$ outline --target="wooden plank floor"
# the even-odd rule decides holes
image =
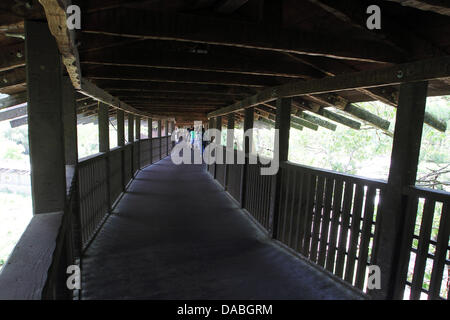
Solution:
[[[263,234],[212,179],[202,165],[174,165],[168,157],[140,172],[85,254],[82,269],[82,299],[361,299],[359,294],[332,280],[326,275],[280,248]]]

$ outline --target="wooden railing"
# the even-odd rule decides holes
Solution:
[[[373,247],[373,240],[379,208],[379,199],[385,188],[386,182],[302,166],[288,162],[281,165],[282,171],[282,187],[278,219],[278,239],[322,267],[360,289],[365,290],[365,280],[368,264],[370,264]]]
[[[42,297],[46,299],[53,299],[72,298],[78,296],[79,291],[71,292],[66,287],[67,276],[66,271],[68,265],[76,265],[81,266],[81,257],[110,213],[120,197],[139,169],[160,160],[160,152],[154,152],[155,148],[160,149],[159,139],[170,141],[170,136],[161,138],[145,139],[129,143],[123,147],[115,148],[106,153],[100,153],[80,160],[75,171],[62,220],[57,242],[45,286],[43,290]]]
[[[274,176],[270,175],[261,175],[261,168],[267,166],[261,164],[258,160],[257,164],[246,164],[245,177],[246,181],[245,188],[245,194],[243,207],[249,211],[252,215],[266,230],[270,230],[270,207],[271,187]]]
[[[368,266],[374,263],[374,244],[376,235],[382,232],[378,227],[383,211],[381,206],[387,185],[385,181],[371,179],[309,167],[287,162],[281,163],[281,187],[278,213],[273,214],[276,220],[271,222],[270,201],[274,176],[261,176],[260,171],[262,164],[249,164],[209,165],[208,170],[229,193],[237,201],[269,232],[276,226],[276,239],[317,265],[327,270],[360,290],[370,293],[367,289],[367,280]],[[396,298],[424,299],[448,299],[448,293],[450,266],[450,248],[449,243],[450,219],[449,215],[450,193],[414,187],[409,187],[403,192],[407,202],[405,227],[398,274]]]
[[[160,138],[152,138],[152,147],[151,145],[152,153],[152,163],[158,161],[160,158],[161,160],[161,151],[160,142]]]
[[[109,175],[107,171],[108,158],[106,153],[102,154],[96,155],[79,162],[78,170],[79,192],[81,228],[82,247],[85,249],[104,219],[109,210],[109,190],[108,185]]]
[[[399,267],[399,276],[396,295],[397,298],[414,299],[449,299],[450,271],[450,244],[449,240],[450,230],[450,193],[416,187],[409,187],[404,190],[407,205],[405,227],[403,234],[403,246],[401,252]]]
[[[161,138],[161,158],[163,158],[167,156],[168,141],[167,140],[168,137],[165,137]]]
[[[80,230],[81,224],[79,210],[77,175],[77,170],[75,169],[74,174],[71,181],[61,225],[52,259],[52,263],[49,269],[47,279],[44,287],[42,291],[42,299],[75,299],[79,297],[79,290],[69,291],[66,285],[67,270],[67,266],[73,265],[80,266],[81,262],[81,234]]]
[[[235,164],[226,164],[226,183],[225,187],[232,197],[240,201],[241,190],[242,176],[243,164],[237,164],[237,161],[235,161]],[[236,149],[233,153],[234,159],[237,159],[238,153],[242,153],[242,151],[236,151]]]
[[[125,178],[125,173],[123,169],[124,157],[124,150],[120,148],[115,148],[110,151],[109,158],[109,178],[110,196],[111,202],[118,198],[123,191],[123,189]]]
[[[140,143],[140,166],[143,167],[151,163],[151,139],[142,139]]]
[[[217,163],[215,166],[215,176],[218,182],[224,187],[225,187],[226,179],[226,165],[224,159],[225,161],[226,153],[226,148],[224,147],[222,147],[223,153],[222,152],[223,158],[221,162],[222,163]]]

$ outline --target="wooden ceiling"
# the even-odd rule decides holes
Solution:
[[[232,104],[267,88],[297,80],[307,80],[384,67],[393,64],[446,55],[450,53],[450,2],[442,0],[369,0],[165,0],[122,1],[118,0],[80,0],[71,2],[80,6],[82,14],[82,28],[76,34],[82,76],[119,99],[139,110],[186,121],[205,120],[207,113]],[[45,19],[43,8],[37,0],[2,0],[0,6],[0,92],[17,95],[26,90],[23,32],[23,19]],[[294,99],[299,110],[317,110],[344,102],[349,103],[377,100],[396,105],[398,87],[391,86],[383,88],[351,90],[330,95],[315,95]],[[366,29],[367,7],[373,4],[380,5],[382,14],[382,30],[370,30]],[[450,95],[450,82],[437,80],[430,83],[429,95]],[[96,103],[79,95],[80,112],[89,114]]]

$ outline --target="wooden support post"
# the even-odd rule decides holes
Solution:
[[[131,153],[130,157],[131,165],[130,163],[131,176],[133,179],[134,175],[134,115],[129,113],[128,116],[128,143],[132,144],[131,145]]]
[[[235,119],[235,115],[236,114],[232,113],[228,115],[227,132],[227,147],[231,149],[233,149],[234,145],[234,135]]]
[[[124,111],[122,110],[117,110],[117,142],[119,147],[123,147],[125,145],[124,126]]]
[[[124,111],[122,110],[117,110],[117,142],[118,146],[121,148],[121,173],[122,187],[122,191],[125,191],[126,185],[126,180],[125,182],[126,177],[125,172],[125,152],[124,148],[125,144],[124,125]]]
[[[64,210],[66,193],[65,158],[62,95],[62,73],[61,60],[56,43],[45,22],[25,21],[26,72],[28,97],[28,124],[31,172],[32,197],[34,214],[50,213]]]
[[[72,83],[69,77],[65,76],[63,79],[63,91],[62,100],[63,108],[64,136],[65,158],[65,164],[71,166],[76,166],[78,162],[78,156],[77,133],[77,108],[75,96],[75,91],[72,85]]]
[[[136,127],[135,138],[136,140],[140,140],[141,138],[141,117],[139,116],[137,116],[135,117],[136,121]]]
[[[370,263],[381,267],[381,290],[371,290],[371,295],[377,299],[402,299],[396,293],[398,276],[398,266],[401,253],[402,234],[405,219],[406,205],[402,189],[406,186],[415,184],[419,157],[426,102],[428,82],[412,82],[400,85],[399,103],[397,111],[389,176],[386,190],[383,195],[384,200],[381,206],[380,219],[374,241],[374,258]]]
[[[135,138],[134,137],[134,115],[129,113],[128,116],[128,142],[130,143],[134,143]]]
[[[158,131],[159,143],[159,147],[160,152],[159,154],[161,160],[162,157],[162,137],[161,135],[162,131],[161,124],[162,126],[162,121],[160,120],[158,120]]]
[[[244,116],[244,138],[243,145],[245,156],[245,163],[241,171],[241,178],[240,203],[242,207],[245,207],[246,188],[247,180],[247,171],[249,163],[248,158],[249,154],[250,154],[253,147],[253,137],[246,137],[245,133],[254,128],[254,107],[249,108],[245,109]]]
[[[149,148],[149,164],[152,164],[153,162],[153,155],[152,151],[153,147],[152,136],[152,125],[153,121],[152,118],[147,118],[148,124],[148,130]]]
[[[214,128],[215,118],[209,118],[208,125],[208,129],[212,129]],[[208,171],[213,177],[214,175],[215,174],[211,174],[211,166],[215,172],[215,164],[211,164],[213,165],[208,165]],[[209,136],[210,141],[208,142],[210,143],[212,142],[210,137]],[[208,156],[209,158],[209,155]]]
[[[137,157],[137,167],[134,169],[139,170],[141,167],[140,163],[140,159],[141,137],[141,118],[140,116],[136,116],[136,133],[135,131],[136,139]]]
[[[216,120],[215,124],[216,126],[215,128],[221,132],[222,130],[222,116],[218,116],[217,118],[216,116]],[[217,138],[216,144],[221,145],[222,141],[221,136],[220,134]]]
[[[217,118],[216,116],[216,121],[215,123],[216,127],[215,127],[220,133],[216,139],[215,143],[216,143],[219,149],[221,146],[222,141],[221,137],[222,127],[222,116],[218,116]],[[214,179],[217,179],[217,163],[215,165],[214,175]],[[217,161],[217,157],[218,155],[216,153],[216,161]]]
[[[166,136],[165,140],[166,138],[166,154],[168,157],[169,153],[169,138],[168,140],[169,134],[169,122],[167,119],[165,123],[166,128],[165,129]]]
[[[274,145],[274,159],[278,157],[279,164],[288,161],[290,124],[291,118],[291,112],[292,98],[283,98],[277,100],[277,108],[275,126],[275,130],[278,130],[279,141],[278,142],[278,148]],[[269,224],[269,232],[273,238],[277,238],[279,207],[281,194],[282,170],[281,167],[276,175],[272,180],[270,213]],[[276,139],[274,143],[277,143]]]
[[[69,77],[64,75],[62,85],[62,98],[64,137],[65,160],[66,168],[66,189],[68,193],[73,185],[76,191],[78,188],[77,173],[76,168],[78,164],[78,150],[77,127],[77,107],[75,90]],[[81,259],[82,244],[81,227],[81,218],[79,214],[79,195],[77,191],[71,196],[75,197],[74,208],[71,213],[73,236],[73,243],[75,244],[73,248],[73,258]]]
[[[99,141],[99,152],[109,152],[110,147],[109,146],[109,109],[108,105],[105,104],[100,102],[99,104],[98,115],[98,119]]]
[[[234,133],[235,121],[235,117],[234,113],[232,113],[228,115],[227,130],[227,139],[226,141],[227,147],[225,155],[226,159],[225,172],[224,185],[226,190],[227,188],[228,180],[229,164],[226,163],[229,163],[232,159],[234,164]]]
[[[99,102],[98,117],[99,142],[99,152],[106,153],[105,159],[106,173],[107,196],[108,212],[110,212],[112,204],[110,197],[110,175],[109,152],[110,148],[109,139],[109,106],[103,103]]]
[[[170,132],[170,138],[168,138],[168,146],[170,142],[170,146],[172,147],[168,148],[168,156],[170,155],[169,152],[171,152],[171,151],[173,147],[172,142],[172,138],[171,138],[173,130],[173,121],[169,121],[171,122],[168,122],[169,127],[168,132],[168,136]]]

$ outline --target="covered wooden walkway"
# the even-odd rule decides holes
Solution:
[[[428,97],[450,95],[450,6],[442,2],[431,7],[429,1],[371,0],[205,0],[191,1],[133,0],[2,0],[0,15],[0,95],[0,121],[9,121],[12,128],[28,124],[33,218],[0,274],[0,299],[144,298],[167,299],[360,299],[365,291],[372,299],[448,299],[450,255],[450,192],[416,186],[424,124],[444,134],[448,131],[446,122],[426,108]],[[291,129],[336,132],[340,125],[356,130],[375,130],[392,138],[391,164],[386,182],[290,163],[289,151],[296,151]],[[221,133],[207,139],[218,159],[208,166],[174,166],[167,157],[182,129],[196,124],[198,135],[201,131],[200,121],[207,134],[209,128]],[[270,176],[260,174],[263,162],[251,163],[257,151],[253,129],[263,127],[275,131],[270,164],[280,169]],[[82,159],[82,124],[96,124],[99,130],[88,137],[95,149]],[[395,124],[377,108],[362,108],[361,102],[380,101],[395,108]],[[221,147],[226,155],[241,156],[242,163],[221,163]],[[369,27],[371,20],[382,20],[382,29]],[[68,22],[72,19],[81,21],[79,28]],[[81,274],[82,288],[75,285]]]
[[[362,299],[361,294],[331,277],[324,276],[324,272],[295,257],[275,243],[252,222],[245,213],[210,176],[202,165],[176,165],[168,157],[140,171],[119,203],[85,253],[82,268],[82,299]]]

